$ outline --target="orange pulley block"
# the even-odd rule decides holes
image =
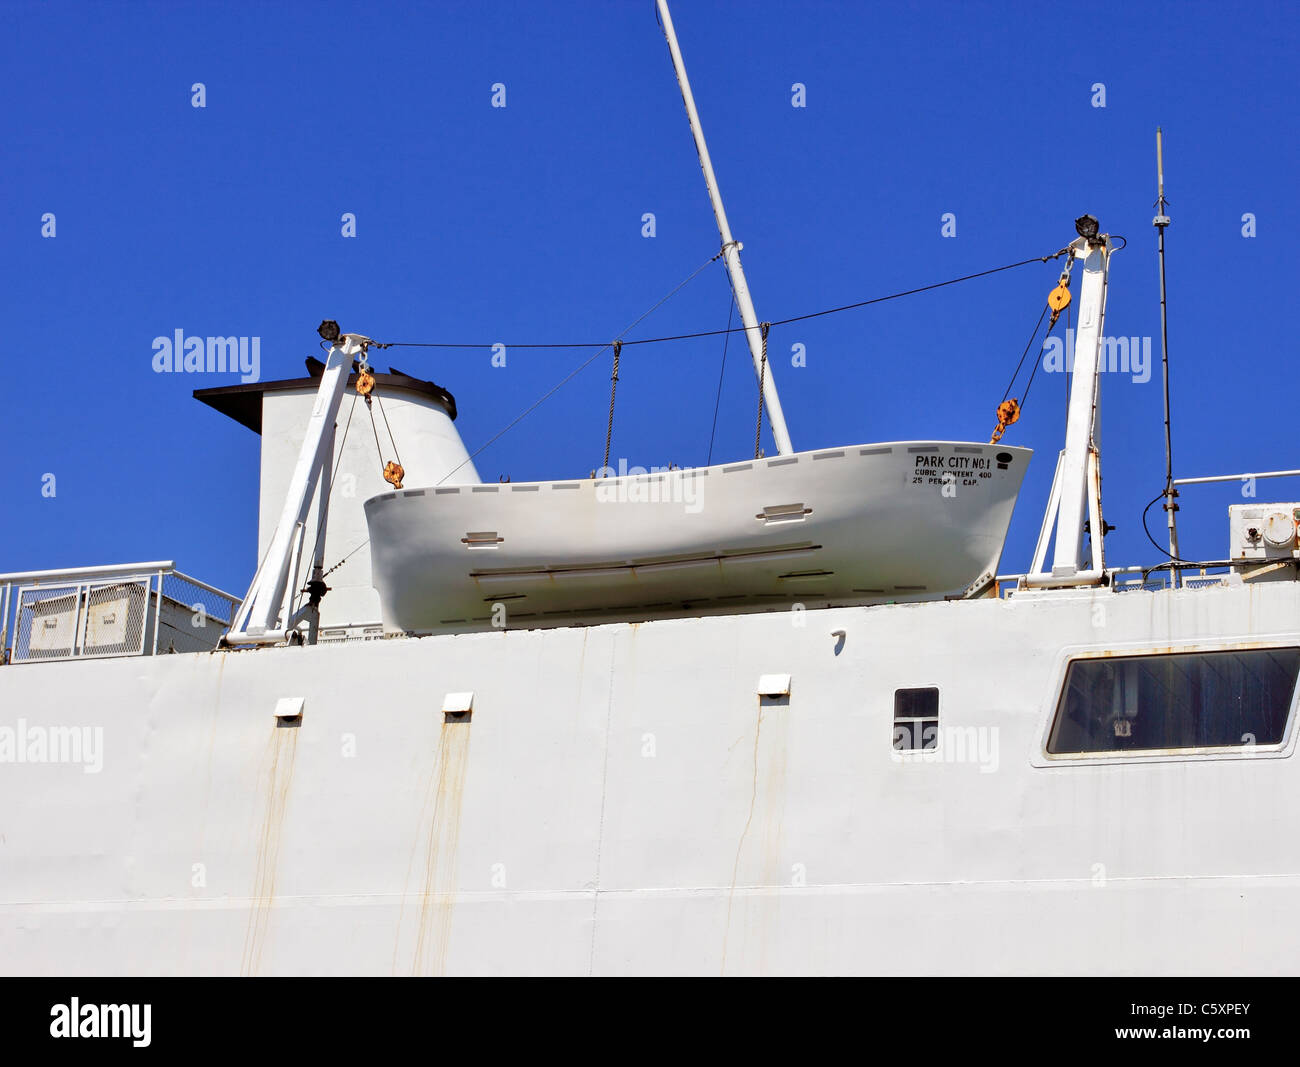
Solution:
[[[1052,312],[1049,327],[1049,331],[1055,324],[1060,314],[1071,302],[1072,297],[1069,288],[1069,272],[1062,272],[1058,286],[1049,293],[1047,300],[1048,306]]]
[[[1017,399],[1011,398],[1001,403],[997,410],[998,424],[990,440],[990,444],[997,444],[1001,439],[1005,431],[1009,426],[1017,421],[1020,416],[1020,405]]]

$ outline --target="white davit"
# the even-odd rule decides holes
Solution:
[[[914,441],[853,446],[691,469],[542,483],[431,486],[386,493],[366,501],[374,584],[381,597],[386,630],[424,633],[569,624],[586,617],[649,618],[688,610],[696,614],[917,600],[957,594],[993,576],[1031,451],[1023,448],[959,442]]]

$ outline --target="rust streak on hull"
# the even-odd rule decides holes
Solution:
[[[275,893],[275,886],[283,823],[291,786],[299,733],[298,727],[277,727],[273,731],[268,747],[264,813],[260,830],[254,885],[252,893],[253,903],[247,923],[241,962],[241,974],[247,976],[256,974],[260,963]]]

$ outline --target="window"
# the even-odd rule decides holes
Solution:
[[[894,701],[893,749],[897,751],[911,751],[933,749],[937,748],[939,692],[938,687],[896,689]]]
[[[1265,649],[1077,659],[1070,663],[1047,747],[1048,754],[1106,753],[1199,748],[1234,748],[1275,745],[1283,740],[1300,664],[1300,648]]]

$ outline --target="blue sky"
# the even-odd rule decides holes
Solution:
[[[242,594],[256,563],[257,438],[191,398],[193,389],[234,383],[233,375],[154,374],[152,338],[173,333],[260,336],[263,380],[299,376],[322,317],[382,340],[506,342],[605,340],[717,252],[718,240],[668,55],[650,0],[596,3],[40,4],[0,2],[0,29],[7,40],[0,279],[9,345],[0,571],[173,558],[184,571]],[[1113,261],[1107,333],[1153,338],[1150,381],[1112,373],[1103,380],[1103,474],[1110,564],[1155,562],[1139,514],[1163,482],[1153,130],[1164,125],[1176,475],[1297,467],[1291,378],[1294,265],[1284,234],[1300,231],[1294,75],[1300,28],[1294,5],[957,3],[898,5],[693,1],[674,4],[674,18],[760,318],[778,320],[1057,251],[1085,210],[1130,243]],[[1059,267],[1051,263],[772,331],[773,364],[796,449],[912,438],[987,440],[998,402]],[[613,453],[636,465],[705,462],[723,344],[715,338],[624,350]],[[485,479],[573,477],[601,465],[610,363],[606,355],[475,460]],[[482,351],[393,350],[392,363],[454,391],[471,452],[584,359],[585,351],[512,352],[502,370]],[[1024,416],[1005,440],[1036,449],[1002,568],[1026,569],[1064,430],[1064,376],[1039,373]],[[631,336],[653,336],[725,327],[730,290],[717,262]],[[738,337],[728,353],[714,461],[751,453],[757,388]],[[1182,514],[1184,555],[1216,559],[1225,552],[1231,488],[1187,490]],[[1300,499],[1300,485],[1263,486],[1260,498]],[[342,213],[356,214],[357,237],[340,236]],[[807,367],[790,367],[791,345],[805,345]],[[493,83],[506,85],[506,108],[491,107]],[[956,238],[940,235],[945,212],[956,215]],[[41,237],[44,213],[56,215],[56,237]],[[193,83],[205,84],[206,107],[191,106]],[[806,85],[806,108],[792,107],[793,84]],[[642,237],[644,213],[655,213],[656,236]],[[1242,237],[1244,214],[1256,216],[1256,237]],[[46,473],[56,475],[57,496],[41,495]]]

